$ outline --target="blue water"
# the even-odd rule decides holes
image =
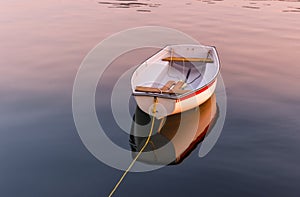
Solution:
[[[219,52],[222,66],[221,72],[225,83],[227,95],[227,112],[225,125],[217,144],[207,156],[198,158],[198,147],[179,165],[167,166],[158,170],[144,173],[129,173],[114,196],[299,196],[300,170],[299,120],[300,102],[299,84],[300,28],[299,1],[188,1],[172,2],[164,0],[148,1],[140,7],[130,6],[122,8],[87,0],[75,1],[56,1],[30,2],[11,1],[0,3],[1,11],[0,41],[1,45],[0,62],[0,113],[0,196],[73,196],[107,196],[123,172],[107,166],[92,156],[82,143],[77,133],[72,114],[72,89],[76,73],[83,58],[96,44],[108,36],[123,29],[146,25],[157,25],[175,28],[192,36],[202,43],[216,46]],[[110,116],[105,116],[108,125],[113,130],[110,136],[118,145],[129,149],[128,136],[119,132]],[[96,97],[97,114],[109,112],[109,107],[101,105],[101,99],[106,97],[98,91]],[[151,52],[146,50],[138,54],[132,53],[128,61],[133,64],[143,60]],[[103,83],[110,87],[110,80]]]

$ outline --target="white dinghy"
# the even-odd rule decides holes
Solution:
[[[153,116],[152,108],[153,108],[154,97],[156,97],[158,102],[156,108],[156,112],[155,116],[159,119],[166,116],[182,112],[193,108],[203,103],[211,97],[215,90],[220,66],[218,56],[215,47],[200,45],[172,45],[164,48],[141,64],[133,73],[131,80],[132,91],[138,106],[145,112]]]

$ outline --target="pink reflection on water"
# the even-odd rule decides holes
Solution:
[[[110,9],[94,1],[85,0],[79,1],[46,0],[42,2],[30,1],[22,2],[18,1],[0,2],[1,14],[0,41],[1,45],[0,62],[0,87],[2,91],[9,90],[43,91],[47,92],[56,91],[60,92],[66,89],[71,89],[75,74],[82,60],[89,50],[104,38],[118,31],[128,28],[146,25],[158,25],[172,27],[187,33],[199,40],[200,43],[216,46],[220,54],[222,70],[227,86],[238,90],[239,94],[250,97],[261,90],[261,94],[268,94],[272,95],[277,93],[283,96],[300,98],[296,90],[300,70],[297,62],[300,54],[300,15],[296,13],[281,12],[287,9],[299,9],[299,2],[291,1],[235,1],[231,0],[217,1],[175,1],[159,0],[160,6],[151,9],[151,14],[142,14],[130,9]],[[245,6],[255,6],[261,9],[246,9]],[[246,84],[251,87],[244,88]]]

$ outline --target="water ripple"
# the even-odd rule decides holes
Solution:
[[[260,7],[254,6],[242,6],[243,8],[256,9],[260,9]]]
[[[295,7],[287,6],[287,8],[285,3],[295,3],[295,4],[300,2],[300,0],[244,0],[249,2],[250,5],[246,5],[242,6],[243,8],[258,9],[268,6],[274,6],[278,4],[279,2],[283,4],[280,4],[280,8],[282,12],[299,12],[299,10]],[[256,6],[251,6],[254,5]]]
[[[108,5],[108,8],[139,8],[135,10],[138,12],[151,12],[151,8],[155,8],[160,6],[161,5],[160,3],[144,2],[140,2],[137,0],[115,0],[113,1],[101,1],[97,3],[101,4]]]
[[[236,6],[237,5],[242,8],[257,10],[262,9],[268,9],[266,8],[272,9],[272,10],[277,12],[278,10],[282,12],[289,12],[298,13],[300,12],[300,8],[299,6],[300,0],[252,0],[236,1],[232,1],[232,2],[228,0],[227,1],[223,0],[197,0],[197,1],[202,3],[215,5],[219,3],[223,3],[226,5],[232,4],[232,6]],[[298,5],[296,6],[290,6],[288,5],[293,4]]]

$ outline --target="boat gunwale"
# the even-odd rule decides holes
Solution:
[[[194,94],[198,91],[207,87],[209,87],[215,82],[218,75],[210,81],[210,82],[196,89],[195,89],[183,94],[173,94],[173,95],[165,93],[160,93],[142,92],[135,92],[131,94],[134,96],[143,96],[154,97],[165,98],[175,100],[179,100],[190,95]]]

